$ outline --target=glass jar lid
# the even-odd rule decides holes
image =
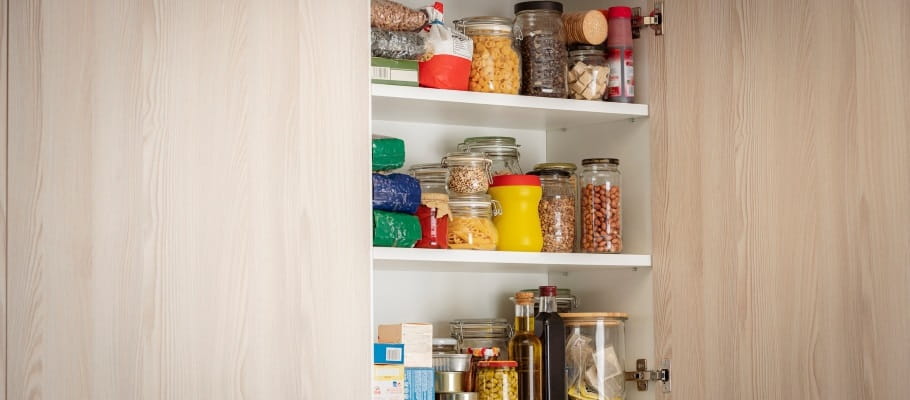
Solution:
[[[585,166],[599,164],[609,164],[618,166],[620,164],[620,160],[615,158],[590,158],[582,160],[582,165]]]
[[[539,176],[543,178],[553,178],[557,177],[562,178],[567,178],[572,175],[566,170],[562,169],[554,169],[550,168],[548,169],[536,169],[528,173],[530,175],[534,175]]]
[[[470,338],[500,338],[507,339],[512,336],[512,326],[505,318],[494,318],[490,319],[458,319],[450,322],[450,332],[452,337],[457,339]]]
[[[485,154],[489,157],[495,157],[508,156],[518,158],[520,157],[519,146],[515,145],[487,144],[472,144],[466,144],[466,150],[473,152],[481,152]]]
[[[590,56],[594,55],[597,56],[602,56],[605,54],[602,48],[598,46],[588,45],[577,45],[572,47],[569,51],[569,57]]]
[[[463,144],[467,146],[468,145],[495,145],[518,146],[517,141],[514,137],[496,136],[482,136],[480,137],[469,137],[463,140]]]
[[[446,167],[449,162],[482,162],[491,163],[491,160],[488,159],[485,153],[479,152],[463,151],[465,152],[453,152],[447,153],[445,157],[442,159],[441,166]]]
[[[454,21],[456,28],[460,31],[467,34],[467,32],[475,30],[490,31],[502,33],[511,33],[512,31],[513,19],[504,17],[486,16],[478,16],[476,17],[470,17]]]
[[[566,326],[583,326],[600,325],[615,326],[620,325],[630,317],[627,313],[617,312],[588,312],[584,313],[559,313],[560,317],[563,319]]]
[[[518,365],[517,361],[511,360],[498,360],[494,361],[479,361],[477,364],[478,368],[516,368]]]
[[[563,12],[563,4],[559,2],[553,1],[528,1],[524,2],[521,2],[514,5],[514,11],[516,14],[527,11],[555,11],[561,13]]]
[[[567,171],[573,173],[577,170],[577,166],[573,163],[539,163],[534,166],[534,170],[547,169],[558,169]]]
[[[420,181],[429,181],[444,182],[448,174],[448,169],[444,167],[439,163],[428,163],[426,164],[418,164],[414,165],[409,169],[411,176],[412,176]]]

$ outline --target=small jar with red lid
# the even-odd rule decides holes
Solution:
[[[510,360],[511,361],[482,361],[477,363],[478,370],[475,379],[475,387],[478,393],[478,400],[518,400],[518,377],[516,369],[518,362]]]
[[[541,182],[539,177],[531,175],[502,175],[494,177],[489,192],[493,199],[499,202],[502,211],[499,216],[494,217],[493,221],[499,234],[498,250],[513,251],[540,252],[543,246],[543,240],[538,208],[542,195]]]

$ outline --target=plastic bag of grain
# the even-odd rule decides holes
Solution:
[[[429,29],[422,33],[428,44],[433,50],[433,56],[426,61],[420,62],[418,68],[418,78],[420,86],[443,89],[464,90],[468,89],[469,80],[473,50],[473,41],[468,37],[445,26],[443,18],[443,4],[437,1],[433,7],[427,7],[426,11],[430,18]]]

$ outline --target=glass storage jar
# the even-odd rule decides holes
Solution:
[[[447,169],[438,164],[418,164],[410,168],[410,174],[419,181],[421,189],[421,203],[416,214],[419,220],[421,228],[421,239],[413,246],[417,248],[447,249],[447,234],[450,215],[446,185]]]
[[[458,145],[458,151],[467,151],[469,146],[482,145],[494,145],[515,146],[519,146],[516,139],[514,137],[498,136],[481,136],[477,137],[467,137],[463,142]]]
[[[515,4],[514,9],[516,16],[513,31],[520,50],[521,67],[521,94],[544,97],[567,98],[566,76],[567,64],[566,35],[562,18],[563,6],[560,2],[550,1],[529,1]]]
[[[530,174],[539,176],[542,188],[542,196],[538,209],[543,239],[542,252],[561,252],[570,253],[574,251],[576,234],[576,200],[575,189],[570,180],[569,172],[557,169],[542,169],[533,171]]]
[[[608,85],[609,69],[603,50],[595,46],[585,45],[580,45],[569,52],[567,79],[569,93],[569,97],[574,99],[602,101]]]
[[[515,145],[479,144],[468,144],[468,151],[473,152],[479,152],[483,153],[490,159],[492,164],[491,168],[493,176],[508,175],[517,175],[522,174],[519,162],[520,157],[519,146]]]
[[[419,181],[421,189],[421,193],[438,193],[447,194],[446,183],[449,170],[438,163],[430,163],[428,164],[418,164],[414,165],[409,169],[410,175]]]
[[[432,350],[433,354],[458,354],[457,347],[457,340],[453,338],[441,338],[432,338]]]
[[[570,399],[612,400],[625,400],[624,379],[625,355],[625,322],[628,318],[628,314],[622,313],[560,313],[566,327],[566,341],[567,393]]]
[[[491,168],[492,162],[484,153],[468,152],[454,152],[446,155],[441,162],[442,166],[448,168],[447,186],[448,192],[452,194],[470,194],[485,193],[488,189],[491,182]]]
[[[581,251],[589,253],[618,253],[622,251],[621,190],[621,173],[619,169],[619,160],[612,158],[594,158],[582,160],[583,170],[580,181],[581,191],[580,196],[582,221]]]
[[[496,318],[492,319],[457,319],[450,322],[450,335],[458,341],[457,349],[460,354],[468,351],[468,349],[494,349],[501,353],[507,351],[508,346],[508,342],[512,335],[513,331],[511,323],[503,318]]]
[[[462,19],[455,22],[456,28],[473,40],[474,47],[469,82],[469,91],[510,94],[518,94],[520,85],[520,65],[518,51],[513,41],[512,29],[513,22],[511,18],[482,16]]]
[[[557,312],[562,313],[568,313],[574,311],[578,306],[578,300],[576,296],[572,294],[570,289],[562,288],[558,288],[556,297],[557,307]],[[531,288],[529,289],[523,289],[522,292],[530,292],[534,293],[534,311],[535,315],[539,312],[540,300],[539,288]],[[515,301],[510,296],[509,301]]]
[[[475,386],[478,393],[478,400],[518,400],[518,377],[516,369],[517,365],[517,361],[482,361],[477,364],[478,370],[475,375]]]
[[[488,194],[475,194],[471,195],[450,196],[449,205],[452,217],[448,227],[447,244],[450,249],[494,250],[498,243],[498,233],[491,217],[500,214],[501,209],[498,203],[490,198]]]

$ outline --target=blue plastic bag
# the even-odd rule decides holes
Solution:
[[[421,197],[421,192],[419,182],[414,178],[408,175],[396,173],[386,175],[373,173],[372,178],[372,186],[373,192],[372,205],[374,210],[377,210],[415,214],[420,205]]]

